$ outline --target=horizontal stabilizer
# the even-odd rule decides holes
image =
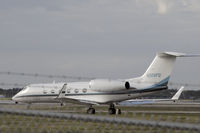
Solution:
[[[200,54],[189,54],[174,52],[164,52],[162,53],[158,53],[159,56],[168,56],[181,57],[200,57]]]

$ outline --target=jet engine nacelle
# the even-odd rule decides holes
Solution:
[[[126,90],[130,88],[130,86],[129,82],[125,81],[114,80],[104,79],[94,79],[96,80],[91,80],[89,84],[89,86],[90,88],[96,90],[94,91],[105,92],[109,92],[113,91]]]

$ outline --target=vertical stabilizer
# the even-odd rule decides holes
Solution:
[[[158,53],[153,61],[147,70],[143,75],[141,78],[141,82],[147,83],[158,84],[158,83],[162,85],[167,85],[168,81],[172,71],[174,64],[176,60],[176,57],[181,57],[185,55],[186,54],[181,53],[169,52],[166,52],[162,53]]]

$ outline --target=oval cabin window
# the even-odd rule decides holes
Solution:
[[[84,93],[88,92],[87,91],[86,87],[85,89],[84,87],[82,91],[84,92],[82,93]]]
[[[80,91],[77,89],[75,89],[74,92],[77,93]]]

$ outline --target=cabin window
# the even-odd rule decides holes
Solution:
[[[55,93],[55,91],[53,90],[51,90],[51,93]]]
[[[77,89],[75,89],[74,92],[77,93],[80,91]]]
[[[47,91],[45,90],[42,91],[44,92],[42,93],[47,94]]]
[[[85,88],[83,88],[82,92],[85,93],[87,92],[87,89]]]

